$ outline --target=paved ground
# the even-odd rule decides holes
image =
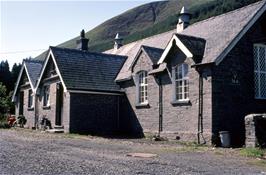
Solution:
[[[65,134],[53,134],[41,133],[36,131],[14,130],[0,130],[0,174],[60,174],[64,175],[73,174],[119,174],[123,175],[130,174],[161,174],[165,175],[170,174],[172,175],[177,174],[265,174],[262,167],[248,164],[252,160],[237,155],[235,150],[227,149],[222,149],[190,147],[185,147],[175,143],[153,142],[146,139],[138,140],[107,139]],[[139,158],[126,156],[129,153],[154,153],[158,156],[151,158]]]

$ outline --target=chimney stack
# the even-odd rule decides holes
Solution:
[[[179,18],[177,26],[177,33],[179,33],[183,31],[183,30],[189,26],[191,17],[192,16],[184,6],[183,6],[179,15]]]
[[[117,33],[115,38],[114,49],[117,50],[124,44],[122,44],[123,38],[120,37],[119,33]]]
[[[85,36],[85,32],[84,29],[83,29],[80,34],[80,38],[81,39],[77,40],[77,49],[79,50],[83,50],[88,51],[88,46],[89,38],[88,40]]]

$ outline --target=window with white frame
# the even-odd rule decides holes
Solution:
[[[43,106],[50,106],[50,87],[51,86],[48,85],[44,86],[44,91],[43,102]]]
[[[33,108],[33,94],[32,90],[28,90],[28,108]]]
[[[175,67],[174,68],[173,74],[174,82],[174,100],[179,101],[187,101],[189,98],[189,86],[188,69],[188,64],[184,63],[182,64],[180,64]]]
[[[147,90],[148,86],[147,79],[147,73],[146,71],[142,71],[137,74],[138,87],[137,85],[137,95],[138,95],[137,99],[137,103],[140,104],[147,104],[148,102],[148,95]]]
[[[255,44],[254,47],[254,74],[255,92],[255,98],[260,99],[266,99],[266,45],[259,44]]]

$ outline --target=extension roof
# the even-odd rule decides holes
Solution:
[[[84,51],[75,49],[71,49],[55,47],[50,47],[50,53],[47,58],[44,65],[40,79],[41,79],[46,65],[51,55],[52,56],[58,69],[61,80],[67,90],[82,90],[105,91],[120,91],[119,87],[114,80],[127,57],[122,56]]]

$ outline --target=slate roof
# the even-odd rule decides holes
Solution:
[[[204,54],[205,47],[206,41],[205,39],[191,36],[179,34],[176,34],[176,35],[180,40],[194,56],[201,56],[201,58]]]
[[[59,70],[63,80],[68,90],[85,90],[108,91],[120,91],[119,87],[114,80],[127,57],[108,54],[88,52],[89,51],[83,51],[74,49],[70,49],[54,47],[50,47],[51,50],[54,56]]]
[[[151,37],[136,41],[123,46],[117,50],[114,49],[106,51],[105,53],[108,53],[120,55],[124,55],[128,57],[118,75],[116,78],[117,81],[130,78],[131,76],[130,68],[138,52],[143,45],[151,47],[155,47],[157,48],[164,49],[169,41],[176,30],[171,30],[173,31],[166,32],[161,34],[155,35]]]
[[[145,45],[143,46],[142,47],[147,54],[150,58],[153,63],[154,64],[156,65],[160,58],[164,50],[159,48],[152,47],[146,46]]]
[[[266,0],[263,0],[245,7],[214,17],[195,23],[191,25],[180,33],[182,35],[191,36],[204,39],[206,41],[205,48],[203,56],[202,63],[210,63],[215,61],[216,59],[228,46],[238,35],[249,22],[265,4]],[[123,46],[117,50],[112,49],[105,52],[115,54],[129,56],[115,80],[120,80],[127,79],[131,77],[130,67],[138,51],[142,45],[164,49],[172,37],[176,33],[176,29],[170,31],[140,40]]]
[[[29,75],[30,81],[31,81],[33,86],[35,87],[37,83],[37,81],[40,75],[43,63],[43,61],[35,60],[24,60],[25,65]]]
[[[198,37],[206,39],[206,46],[202,63],[209,63],[214,62],[217,58],[237,36],[248,23],[265,4],[266,2],[265,0],[247,6],[227,13],[214,17],[198,22],[190,26],[180,33],[181,34]]]

